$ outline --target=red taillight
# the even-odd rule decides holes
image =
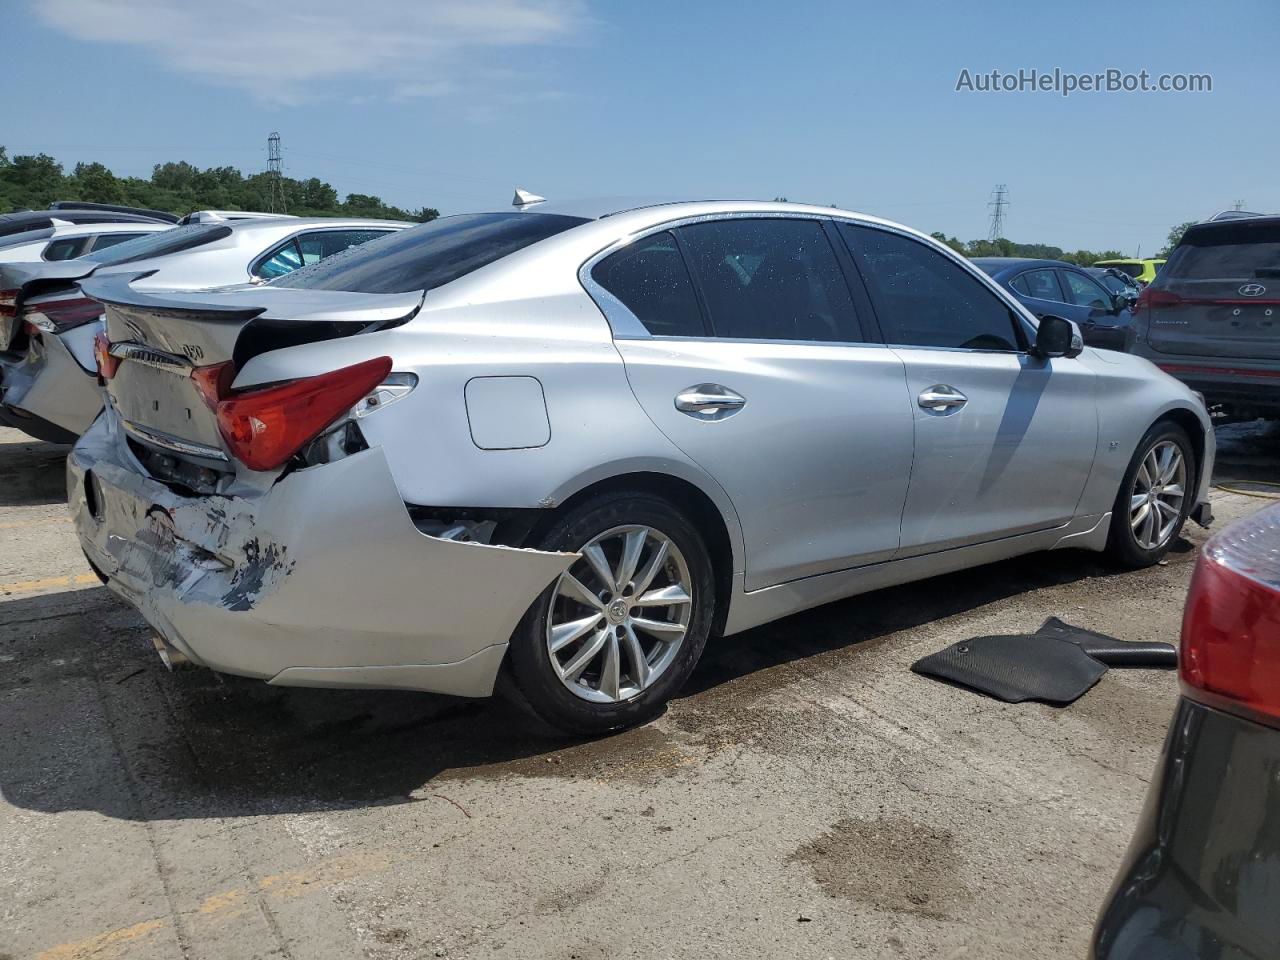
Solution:
[[[94,345],[94,353],[99,380],[103,384],[114,377],[121,360],[110,353],[111,344],[105,332],[100,332],[95,336]]]
[[[265,387],[230,393],[229,386],[235,372],[229,363],[195,369],[191,375],[202,395],[216,414],[220,432],[233,456],[254,471],[277,469],[307,443],[386,379],[392,368],[391,357],[379,357],[324,374]]]
[[[28,305],[31,321],[46,332],[60,333],[83,325],[99,318],[103,311],[102,303],[89,298],[79,297]]]
[[[1184,694],[1190,698],[1267,723],[1280,725],[1280,505],[1258,512],[1230,526],[1207,544],[1196,566],[1184,614],[1181,642],[1180,671]]]
[[[1143,289],[1139,295],[1136,307],[1168,307],[1175,306],[1183,302],[1183,298],[1166,290],[1158,289],[1148,286]]]
[[[14,317],[18,316],[17,300],[20,293],[19,289],[9,289],[5,290],[0,290],[0,317]]]

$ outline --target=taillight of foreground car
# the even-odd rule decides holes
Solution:
[[[251,470],[266,471],[282,466],[305,445],[376,389],[391,374],[391,357],[379,357],[323,374],[235,392],[229,387],[235,371],[230,362],[194,369],[191,375],[202,395],[216,415],[219,430],[231,454]]]
[[[102,315],[103,308],[100,302],[89,298],[77,297],[28,305],[26,320],[43,333],[62,333],[81,326],[97,319]]]
[[[1178,295],[1168,291],[1147,286],[1140,293],[1134,309],[1177,306],[1185,301]]]
[[[18,313],[17,300],[20,292],[17,288],[16,289],[0,290],[0,317],[16,317]]]
[[[1271,725],[1280,725],[1280,504],[1238,521],[1210,540],[1197,562],[1184,614],[1181,642],[1180,671],[1184,696]]]

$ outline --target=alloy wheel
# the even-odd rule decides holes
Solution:
[[[672,665],[684,642],[693,608],[693,586],[685,558],[672,540],[656,529],[641,525],[624,525],[600,533],[581,549],[582,556],[557,581],[547,621],[546,642],[551,664],[564,686],[577,696],[596,703],[615,703],[633,698],[651,686]]]
[[[1143,550],[1153,550],[1163,546],[1172,536],[1181,517],[1186,487],[1186,462],[1180,447],[1171,440],[1163,440],[1152,447],[1143,459],[1135,476],[1130,498],[1130,522],[1135,540]]]

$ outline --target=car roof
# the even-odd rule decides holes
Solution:
[[[320,217],[296,217],[283,215],[276,217],[258,217],[242,219],[231,219],[202,225],[226,226],[236,232],[252,232],[258,230],[277,230],[282,227],[300,230],[318,226],[325,227],[371,227],[404,228],[415,226],[415,222],[364,218]]]
[[[996,257],[983,257],[970,260],[973,264],[988,273],[992,274],[1006,271],[1016,268],[1020,269],[1030,267],[1061,268],[1080,269],[1077,265],[1058,260],[1038,258]]]

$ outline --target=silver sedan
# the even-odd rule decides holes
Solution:
[[[1062,318],[1036,319],[967,261],[914,230],[852,212],[784,203],[712,202],[560,209],[536,201],[512,210],[448,217],[371,243],[265,286],[219,292],[145,293],[125,274],[82,281],[83,292],[107,305],[97,362],[109,402],[69,458],[71,508],[85,552],[105,581],[146,616],[167,659],[291,685],[396,687],[484,697],[502,683],[547,723],[577,733],[615,729],[653,717],[689,677],[710,634],[725,636],[838,598],[1035,551],[1070,547],[1109,552],[1121,565],[1150,565],[1163,557],[1188,517],[1208,524],[1207,488],[1215,445],[1209,417],[1196,395],[1142,359],[1083,347],[1078,329]]]

